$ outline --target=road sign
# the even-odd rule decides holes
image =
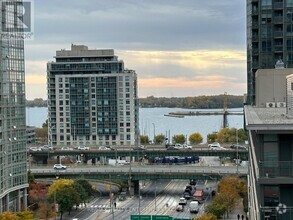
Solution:
[[[152,218],[152,220],[173,220],[173,217],[168,216],[164,215],[153,215]]]
[[[152,220],[152,216],[150,215],[131,215],[131,218],[129,219],[134,220]]]
[[[107,184],[106,186],[106,190],[109,191],[111,190],[111,185]]]
[[[192,219],[186,218],[173,218],[173,220],[190,220]]]

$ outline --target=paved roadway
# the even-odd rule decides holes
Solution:
[[[145,182],[141,181],[141,189],[140,193],[141,195],[140,204],[138,196],[129,197],[124,201],[116,201],[117,205],[113,212],[110,206],[110,200],[106,197],[99,198],[94,200],[88,207],[83,209],[80,213],[72,215],[71,218],[65,217],[65,219],[70,219],[74,218],[90,220],[110,220],[114,219],[125,220],[129,220],[130,215],[138,215],[139,213],[142,215],[169,215],[174,217],[183,218],[192,218],[196,214],[191,214],[189,211],[189,207],[190,199],[188,202],[183,212],[177,212],[176,208],[178,204],[179,198],[181,198],[185,188],[189,183],[188,181],[184,180],[173,180],[171,181],[159,180],[154,182],[150,181]],[[209,187],[216,188],[216,182],[212,181],[206,181],[202,187]],[[200,210],[199,214],[203,213],[205,205],[211,201],[206,201],[205,203],[200,205]],[[140,205],[140,213],[139,210],[139,203]],[[157,195],[155,200],[155,194]],[[168,203],[168,206],[165,205]]]

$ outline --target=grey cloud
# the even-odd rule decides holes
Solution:
[[[116,49],[159,50],[178,50],[218,48],[244,48],[245,40],[245,5],[239,0],[211,0],[207,1],[191,0],[151,0],[146,1],[138,0],[125,0],[121,1],[115,0],[104,1],[90,0],[82,1],[78,0],[52,0],[50,1],[35,1],[35,43],[45,43],[50,44],[55,43],[88,42],[99,47],[111,47],[115,46]]]

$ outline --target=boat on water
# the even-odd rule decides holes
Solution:
[[[164,114],[164,116],[171,117],[184,118],[184,115],[180,115],[168,114]]]

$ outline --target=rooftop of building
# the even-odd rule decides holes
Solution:
[[[88,46],[84,45],[77,45],[71,44],[71,50],[62,49],[57,51],[56,52],[56,57],[60,58],[61,57],[87,57],[91,56],[98,57],[114,57],[114,50],[112,49],[88,49]]]
[[[292,130],[293,122],[293,117],[287,114],[286,113],[286,108],[258,108],[253,106],[247,105],[245,107],[244,105],[244,109],[246,124],[246,128],[249,130]]]

